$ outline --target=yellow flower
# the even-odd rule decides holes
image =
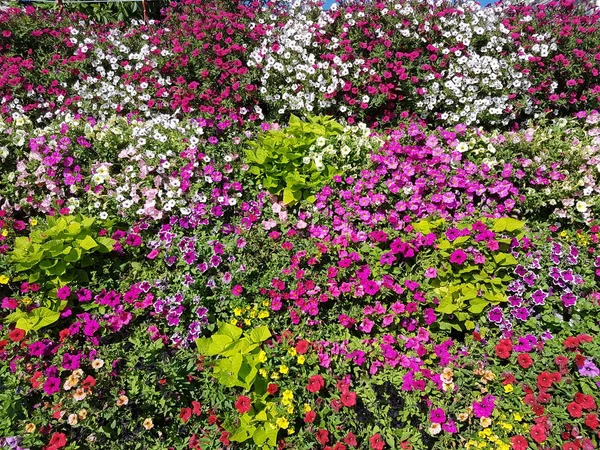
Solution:
[[[266,369],[263,368],[259,370],[259,374],[264,378],[268,378],[268,373]]]
[[[289,406],[288,407],[286,411],[289,413],[287,414],[293,414],[294,412],[294,407],[295,406],[291,405]]]
[[[283,429],[287,429],[289,425],[289,423],[287,419],[283,417],[281,417],[276,420],[276,423],[278,427]]]
[[[78,415],[74,413],[69,415],[67,420],[68,424],[72,426],[76,426],[78,423]]]
[[[497,449],[500,450],[510,450],[510,446],[509,445],[505,443],[500,442],[496,444],[498,445]]]
[[[5,275],[1,275],[0,278],[0,284],[6,284],[8,283],[10,279],[9,277]]]
[[[234,315],[236,316],[240,316],[242,313],[242,309],[238,307],[234,308]]]
[[[282,374],[287,374],[289,370],[289,368],[285,365],[280,365],[279,372]]]
[[[303,364],[305,363],[305,356],[303,355],[298,355],[297,360],[298,363],[302,365]]]
[[[261,350],[257,358],[259,362],[263,363],[267,361],[267,356],[265,351]]]
[[[77,413],[80,419],[83,420],[87,417],[87,410],[83,409],[82,409]]]
[[[520,422],[523,418],[521,414],[519,413],[514,413],[513,416],[514,420]]]
[[[312,409],[310,405],[306,403],[304,403],[303,408],[303,409],[305,413],[311,411]]]
[[[35,431],[36,427],[37,426],[33,423],[28,423],[25,427],[25,432],[28,433],[33,433]]]
[[[259,311],[258,318],[261,319],[268,318],[270,315],[271,314],[267,311],[261,311],[260,313]]]
[[[271,375],[271,379],[274,380],[278,380],[280,378],[279,373],[275,372],[274,371]]]
[[[468,450],[469,448],[477,445],[477,442],[473,440],[471,440],[469,441],[465,444],[465,446]]]
[[[230,324],[235,325],[233,326],[237,325],[237,321],[235,318],[230,320]]]
[[[297,352],[295,348],[293,347],[291,347],[288,351],[289,355],[293,357],[296,356]]]
[[[514,391],[512,384],[506,384],[508,385],[504,385],[504,389],[505,393],[510,393]]]
[[[244,323],[249,326],[251,325],[251,320],[248,319],[244,319]]]
[[[293,428],[289,428],[287,431],[288,435],[294,434],[295,433],[295,429]]]
[[[6,237],[8,235],[8,231],[7,229],[3,229],[1,233],[3,237]]]
[[[486,438],[490,436],[491,436],[492,433],[491,430],[486,428],[486,429],[481,431],[478,433],[481,438]]]
[[[502,422],[501,424],[500,422],[500,426],[505,429],[509,431],[511,431],[513,428],[512,424],[506,422]]]
[[[30,222],[31,226],[36,226],[38,224],[38,220],[34,218],[30,219]]]
[[[117,401],[117,406],[121,406],[129,404],[128,403],[128,397],[125,395],[120,395]]]

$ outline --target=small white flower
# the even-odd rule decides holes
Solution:
[[[588,206],[586,202],[584,201],[578,201],[576,204],[576,209],[578,212],[583,213],[587,212]]]

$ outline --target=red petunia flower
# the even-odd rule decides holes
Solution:
[[[323,429],[319,429],[316,433],[316,438],[318,442],[322,445],[328,444],[329,440],[329,433],[328,431]]]
[[[304,340],[299,340],[297,344],[296,345],[295,349],[298,354],[302,355],[307,353],[309,348],[309,344],[308,341]]]
[[[249,411],[251,407],[251,400],[249,397],[243,396],[239,396],[235,404],[236,409],[238,410],[239,414],[243,414]]]
[[[574,442],[567,442],[563,444],[562,449],[563,450],[580,450],[580,446]]]
[[[183,407],[185,408],[182,408],[179,415],[184,424],[188,422],[192,415],[192,409],[188,407]]]
[[[522,368],[527,369],[533,365],[533,359],[531,358],[529,354],[520,354],[517,358],[518,363]]]
[[[62,433],[56,432],[52,435],[52,436],[50,440],[49,445],[54,447],[56,449],[64,447],[67,444],[66,435]]]
[[[229,439],[230,433],[226,431],[223,431],[220,436],[219,440],[222,444],[226,445],[230,445],[230,443]]]
[[[535,442],[539,443],[543,443],[547,438],[546,432],[545,428],[541,425],[535,425],[531,427],[530,431],[530,435]]]
[[[600,423],[596,414],[587,414],[585,420],[585,424],[589,427],[594,430],[600,425]]]
[[[346,450],[347,448],[344,444],[340,443],[336,443],[333,447],[332,450]]]
[[[512,351],[513,346],[511,340],[509,339],[501,339],[497,345],[495,347],[495,355],[502,359],[506,359],[509,358]]]
[[[564,347],[568,349],[574,349],[578,347],[579,345],[579,339],[575,337],[568,337],[563,343]]]
[[[379,433],[377,433],[369,438],[370,445],[373,450],[382,450],[385,446],[385,441],[384,441]]]
[[[201,403],[197,401],[192,401],[192,413],[197,416],[199,416],[202,414],[201,409]]]
[[[569,361],[567,357],[559,355],[554,360],[555,364],[559,366],[559,367],[563,367],[567,365]]]
[[[278,391],[278,387],[277,384],[271,383],[270,383],[267,388],[267,392],[271,395],[273,395]]]
[[[578,404],[574,402],[572,402],[567,406],[567,410],[571,416],[571,417],[576,418],[582,417],[582,407]]]
[[[357,441],[356,437],[352,432],[348,432],[344,439],[344,443],[345,443],[350,446],[356,447],[357,445]]]
[[[323,379],[321,375],[314,375],[309,378],[308,386],[307,384],[307,390],[312,393],[316,393],[320,391],[324,386],[325,384]]]
[[[553,380],[553,375],[548,372],[543,371],[545,372],[540,373],[537,378],[537,384],[539,388],[547,388],[551,387]]]
[[[22,340],[25,336],[25,332],[19,328],[15,328],[15,329],[10,332],[9,331],[8,337],[11,341],[16,342],[18,342]]]
[[[356,393],[348,391],[344,391],[341,395],[341,401],[343,405],[347,407],[351,407],[355,405],[356,403]]]
[[[517,435],[510,438],[512,450],[527,450],[528,446],[528,444],[527,440],[524,436],[518,435]]]
[[[305,413],[304,422],[307,423],[313,423],[316,418],[316,413],[313,411],[309,411]]]

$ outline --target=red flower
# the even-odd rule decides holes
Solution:
[[[316,418],[316,413],[313,411],[307,411],[304,418],[305,423],[313,423]]]
[[[329,433],[328,431],[323,429],[319,429],[316,434],[316,438],[318,442],[322,445],[328,444],[329,440]]]
[[[582,407],[578,404],[574,402],[571,402],[567,407],[567,409],[572,418],[578,418],[582,416]]]
[[[333,447],[333,449],[331,450],[346,450],[347,448],[346,446],[341,443],[336,443]]]
[[[534,413],[538,416],[540,416],[544,414],[545,410],[544,406],[540,405],[541,404],[537,404],[531,407]]]
[[[598,427],[600,423],[596,414],[587,414],[585,420],[585,424],[589,427],[594,430]]]
[[[502,359],[506,359],[509,358],[512,351],[512,343],[510,339],[501,339],[497,345],[495,347],[495,355]]]
[[[349,433],[345,436],[344,441],[347,445],[355,447],[357,446],[357,441],[356,436],[351,432],[347,432]]]
[[[314,375],[309,378],[309,382],[307,386],[307,390],[312,393],[316,393],[320,391],[324,386],[325,384],[323,379],[322,376],[318,375]]]
[[[248,397],[244,396],[240,396],[237,400],[235,404],[236,409],[238,410],[239,414],[243,414],[249,411],[251,407],[251,399]]]
[[[565,348],[570,349],[574,349],[578,347],[579,345],[579,339],[575,337],[570,337],[566,339],[565,340],[563,344]]]
[[[592,395],[582,395],[582,399],[581,397],[579,402],[577,399],[577,393],[576,396],[576,401],[581,405],[584,410],[591,410],[596,409],[596,405],[594,399]]]
[[[551,395],[546,392],[542,391],[543,392],[540,392],[537,399],[539,403],[545,404],[549,403],[552,397]]]
[[[297,353],[301,355],[306,354],[309,348],[309,344],[308,341],[304,340],[301,340],[297,343],[295,348]]]
[[[202,414],[201,409],[201,403],[197,401],[192,401],[192,413],[197,416],[199,416]]]
[[[474,340],[480,342],[482,339],[482,337],[480,333],[475,331],[473,331],[472,335]]]
[[[351,407],[355,405],[356,403],[356,393],[348,391],[344,391],[341,395],[341,401],[345,407]]]
[[[192,414],[192,409],[188,407],[184,408],[182,408],[179,415],[183,422],[184,423],[185,423],[191,418]]]
[[[56,449],[64,447],[67,444],[66,435],[62,433],[56,432],[52,435],[49,445],[54,447]]]
[[[593,341],[593,338],[590,336],[585,334],[581,334],[577,336],[577,338],[580,344],[583,343],[588,343]]]
[[[553,375],[548,372],[543,372],[537,376],[537,384],[539,388],[547,388],[551,387],[553,380]]]
[[[230,443],[229,439],[230,433],[226,431],[223,431],[221,434],[219,439],[221,443],[225,445],[229,445]]]
[[[8,334],[9,339],[14,342],[18,342],[22,340],[25,336],[25,332],[17,327]]]
[[[530,434],[534,441],[538,443],[543,443],[547,438],[546,432],[545,428],[541,425],[535,424],[537,425],[532,426],[530,430]]]
[[[580,447],[574,442],[567,442],[563,444],[562,449],[563,450],[580,450]]]
[[[385,444],[380,434],[378,433],[369,438],[370,445],[373,450],[381,450],[384,448]]]
[[[554,360],[555,364],[559,366],[559,367],[563,367],[567,365],[569,361],[568,358],[558,355]]]
[[[88,389],[90,389],[96,385],[96,380],[90,375],[88,375],[83,381],[82,383],[82,387]]]
[[[528,446],[527,440],[524,436],[518,435],[510,438],[512,450],[527,450]]]
[[[0,340],[0,351],[4,350],[4,348],[8,345],[8,341],[6,340]]]
[[[578,353],[575,357],[575,362],[578,368],[584,367],[583,366],[585,362],[585,358],[583,355],[579,354]]]
[[[218,420],[218,416],[214,415],[215,414],[210,414],[208,420],[208,424],[211,425],[216,424]]]
[[[276,384],[272,383],[270,383],[267,388],[267,392],[271,395],[273,395],[278,391],[278,387]]]
[[[527,369],[533,365],[533,360],[530,356],[529,354],[520,354],[517,358],[518,363],[522,368]]]

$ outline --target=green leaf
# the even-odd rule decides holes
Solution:
[[[488,306],[489,302],[484,299],[480,298],[476,298],[472,300],[471,299],[470,304],[469,311],[474,314],[479,314]]]
[[[39,307],[28,313],[27,313],[26,317],[22,317],[16,321],[16,327],[25,331],[38,330],[55,322],[59,319],[60,313],[51,310],[45,307]]]
[[[98,246],[98,244],[91,236],[87,235],[84,239],[80,240],[77,241],[77,242],[81,248],[88,251]]]
[[[271,337],[271,334],[267,326],[260,326],[260,327],[253,329],[250,333],[249,337],[250,341],[254,342],[255,343],[259,343],[264,341]]]
[[[295,201],[295,195],[293,191],[289,188],[286,187],[283,192],[283,203],[287,205]]]
[[[503,218],[497,219],[495,223],[492,228],[492,231],[496,232],[507,231],[514,231],[522,228],[525,226],[525,222],[517,220],[512,218],[505,217]]]
[[[238,340],[241,336],[243,332],[243,330],[236,326],[223,322],[219,324],[218,334],[222,334],[228,336],[233,340]]]

